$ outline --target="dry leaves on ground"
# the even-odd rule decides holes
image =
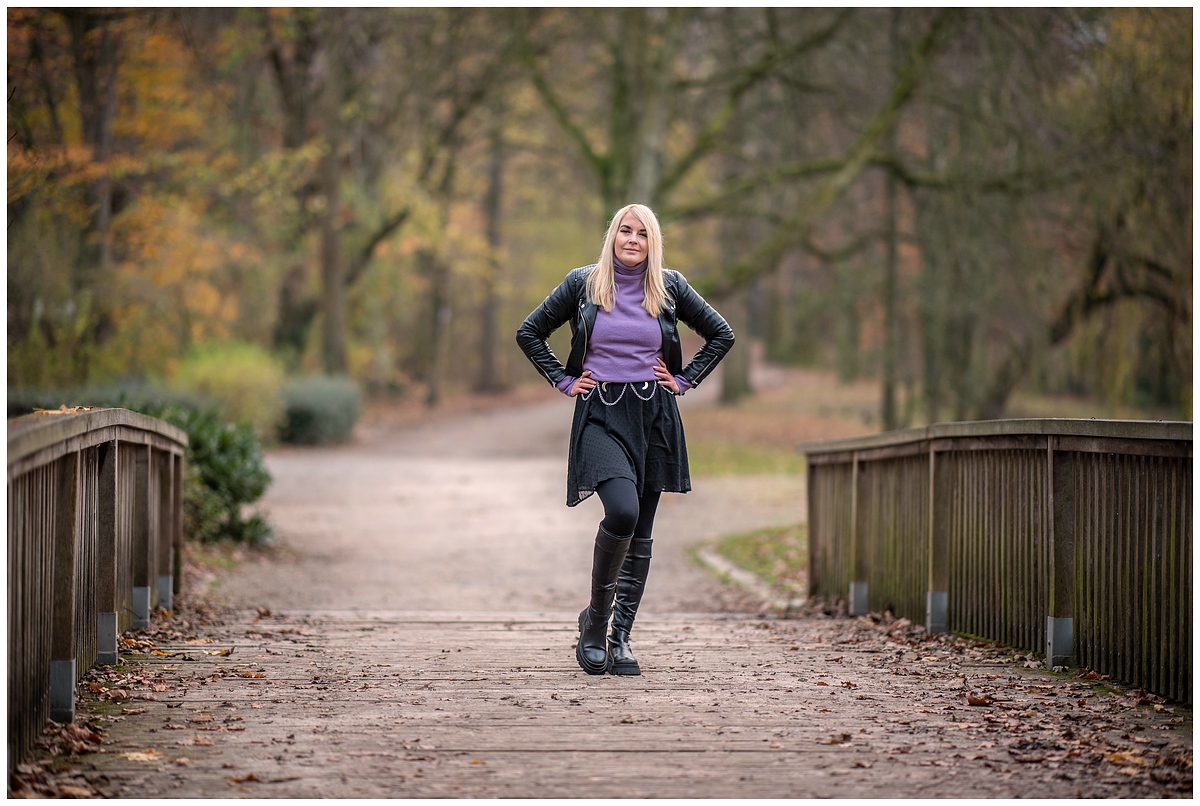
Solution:
[[[912,684],[902,685],[906,678],[920,680],[921,703],[913,703],[917,713],[946,714],[970,727],[957,737],[963,747],[958,759],[1042,765],[1048,776],[1078,780],[1089,775],[1101,792],[1119,796],[1165,797],[1192,796],[1192,752],[1190,735],[1180,732],[1191,710],[1141,689],[1122,690],[1109,677],[1090,670],[1048,671],[1039,657],[999,644],[944,634],[931,635],[921,626],[887,613],[852,618],[820,602],[809,603],[806,615],[829,620],[816,639],[840,651],[864,653],[867,664],[881,673],[873,682],[888,691],[885,674],[897,680],[892,692],[911,692]]]

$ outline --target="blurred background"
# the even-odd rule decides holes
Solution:
[[[572,268],[595,261],[609,214],[628,201],[647,202],[664,223],[667,258],[729,319],[740,339],[718,379],[727,405],[754,395],[750,359],[820,371],[840,384],[871,381],[873,431],[939,421],[1012,416],[1019,395],[1070,395],[1084,416],[1192,417],[1192,9],[1049,10],[807,9],[9,9],[8,14],[7,376],[10,416],[36,405],[89,404],[147,396],[217,399],[226,419],[250,424],[263,438],[316,442],[331,438],[303,419],[305,410],[356,411],[364,396],[440,404],[449,396],[541,383],[512,339],[520,321]]]

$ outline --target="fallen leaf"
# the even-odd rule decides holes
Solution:
[[[58,796],[66,798],[95,798],[98,794],[90,788],[74,785],[64,785],[58,788]]]
[[[1119,752],[1106,754],[1105,758],[1109,761],[1114,763],[1126,765],[1145,766],[1147,761],[1138,750],[1130,750],[1132,751]]]
[[[151,748],[144,751],[133,751],[122,753],[121,756],[129,760],[147,762],[161,760],[162,754],[159,750]]]
[[[968,705],[975,706],[989,706],[993,704],[993,700],[990,694],[982,693],[977,691],[967,692],[967,699]]]

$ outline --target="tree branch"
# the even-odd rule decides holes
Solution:
[[[974,177],[965,175],[920,173],[906,166],[898,154],[887,152],[877,152],[870,157],[870,164],[885,169],[898,181],[910,188],[922,188],[940,190],[966,190],[970,191],[1007,193],[1018,195],[1046,191],[1068,185],[1083,177],[1079,171],[1028,170],[990,176]]]
[[[411,207],[405,206],[383,222],[368,238],[366,242],[352,257],[345,275],[345,282],[348,287],[352,286],[365,271],[373,257],[375,249],[403,225],[411,215]]]
[[[901,110],[909,100],[924,77],[930,62],[946,31],[959,14],[953,10],[941,10],[928,31],[909,51],[884,106],[869,123],[843,159],[841,167],[825,180],[808,199],[775,232],[748,255],[734,264],[719,281],[698,284],[704,294],[719,297],[727,295],[774,269],[789,250],[806,239],[810,227],[857,178],[869,163],[878,146],[891,130]]]
[[[659,217],[661,222],[691,220],[726,211],[730,203],[764,186],[791,179],[799,179],[835,172],[845,165],[844,158],[824,158],[806,162],[793,162],[728,183],[717,193],[707,198],[688,204],[666,209]]]
[[[606,168],[607,159],[594,148],[584,131],[572,121],[569,113],[554,92],[537,64],[537,54],[527,39],[523,39],[518,50],[521,61],[528,72],[535,88],[555,119],[564,130],[577,144],[584,158],[597,176],[603,176]]]
[[[721,107],[707,123],[690,148],[660,180],[656,192],[656,198],[665,198],[687,175],[699,160],[711,152],[720,136],[734,119],[742,97],[757,84],[772,74],[778,65],[826,42],[832,37],[853,11],[848,9],[840,13],[829,26],[817,32],[793,48],[785,50],[772,46],[757,63],[741,70],[734,84]]]

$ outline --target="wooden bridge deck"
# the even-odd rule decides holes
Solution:
[[[812,617],[790,620],[707,614],[647,617],[639,622],[634,644],[647,673],[640,677],[587,676],[574,663],[572,613],[514,613],[499,617],[473,613],[391,613],[242,614],[193,641],[163,644],[135,661],[142,674],[99,684],[103,688],[127,687],[132,699],[115,703],[106,691],[85,706],[109,731],[102,752],[80,757],[76,772],[104,795],[124,797],[669,797],[995,797],[1160,796],[1149,769],[1184,739],[1171,714],[1131,708],[1114,696],[1097,696],[1090,683],[1018,667],[1010,656],[968,656],[945,644],[918,648],[866,631],[855,620]],[[995,705],[973,708],[964,697],[969,688],[994,693]],[[1104,759],[1121,751],[1141,766]]]
[[[364,797],[1151,797],[1191,795],[1191,711],[1112,692],[1105,682],[1023,668],[1013,654],[842,617],[761,618],[688,553],[723,534],[805,521],[804,476],[705,478],[688,497],[665,497],[655,528],[654,569],[633,637],[643,677],[588,677],[574,663],[575,618],[587,588],[599,503],[563,508],[562,470],[571,408],[549,389],[547,402],[406,426],[367,423],[351,445],[281,450],[267,456],[274,482],[264,501],[282,550],[222,574],[215,594],[236,610],[193,634],[174,627],[192,617],[179,611],[121,657],[125,667],[92,669],[83,685],[79,721],[104,730],[97,752],[60,760],[56,794],[187,798]],[[204,600],[205,583],[187,583],[184,592]],[[705,401],[693,391],[680,404],[685,408]],[[971,690],[989,704],[969,705]]]

